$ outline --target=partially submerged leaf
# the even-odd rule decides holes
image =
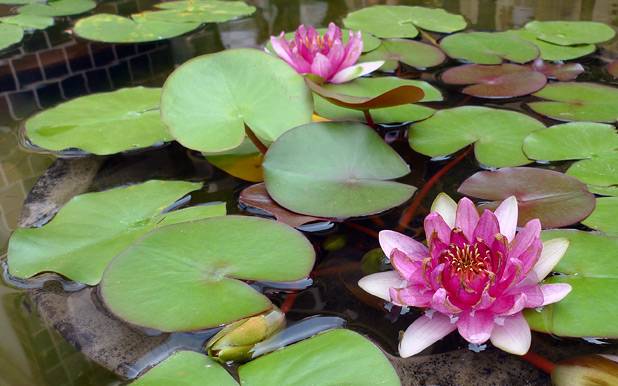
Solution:
[[[618,197],[603,197],[596,199],[596,206],[593,212],[582,223],[590,228],[601,231],[610,235],[618,236]]]
[[[423,69],[439,65],[445,61],[446,57],[442,51],[437,47],[414,40],[404,39],[390,39],[383,40],[381,45],[376,49],[360,57],[360,61],[375,61],[382,60],[386,63],[380,68],[384,71],[391,71],[395,70],[400,62],[412,67]]]
[[[563,46],[568,46],[582,44],[589,44],[600,43],[612,39],[615,35],[614,29],[604,23],[589,21],[538,21],[534,20],[527,23],[524,28],[532,33],[539,39],[551,43]]]
[[[462,32],[443,38],[440,42],[440,46],[447,55],[452,58],[468,62],[479,64],[499,64],[505,61],[509,61],[519,63],[525,63],[533,60],[539,56],[539,50],[535,45],[512,34],[504,32]]]

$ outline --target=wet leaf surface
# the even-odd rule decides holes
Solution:
[[[536,59],[539,55],[539,49],[533,44],[515,35],[505,32],[462,32],[443,38],[440,42],[440,47],[449,57],[463,61],[479,64],[499,64],[505,61],[509,61],[519,63],[525,63]]]

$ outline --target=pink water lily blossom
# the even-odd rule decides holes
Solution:
[[[495,346],[510,353],[522,355],[529,350],[531,338],[530,328],[522,313],[523,309],[540,307],[557,302],[566,297],[572,288],[567,284],[544,284],[540,283],[552,270],[567,250],[569,242],[562,238],[541,242],[540,237],[541,225],[538,219],[531,220],[517,232],[518,207],[514,196],[504,200],[494,212],[486,210],[480,215],[472,202],[464,197],[458,204],[443,193],[435,201],[431,212],[424,221],[427,246],[403,234],[387,230],[379,233],[380,244],[395,270],[368,275],[359,281],[359,287],[396,305],[425,308],[426,312],[407,328],[400,343],[399,352],[402,357],[408,357],[418,353],[455,330],[470,343],[481,344],[489,340]]]
[[[299,26],[295,33],[295,37],[289,41],[285,40],[284,31],[277,37],[272,35],[271,42],[273,49],[278,56],[284,60],[300,74],[313,74],[321,77],[324,81],[332,83],[344,83],[377,70],[385,62],[381,61],[368,62],[356,64],[361,54],[363,47],[361,32],[349,32],[349,39],[346,45],[342,42],[342,30],[333,23],[329,23],[327,32],[322,36],[312,27]]]

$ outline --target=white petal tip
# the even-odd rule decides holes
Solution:
[[[389,292],[390,288],[402,288],[405,282],[396,271],[388,271],[384,272],[379,272],[364,277],[359,280],[358,284],[360,288],[369,293],[386,301],[391,301]]]
[[[442,192],[437,195],[433,202],[431,206],[430,212],[438,213],[449,226],[451,228],[455,227],[455,222],[457,207],[457,203],[449,196],[445,193]]]

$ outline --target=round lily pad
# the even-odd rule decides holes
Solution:
[[[618,89],[612,87],[594,83],[578,82],[559,82],[548,85],[533,95],[550,101],[533,102],[527,104],[531,109],[538,113],[560,121],[581,121],[604,122],[612,123],[618,119]]]
[[[371,34],[366,32],[361,34],[363,44],[363,48],[362,52],[369,52],[374,50],[379,47],[382,43],[382,41]],[[342,41],[345,45],[349,41],[349,37],[350,29],[342,29]],[[294,31],[285,33],[285,39],[288,40],[294,39],[295,35]],[[322,36],[329,30],[327,28],[319,28],[315,30]],[[274,52],[270,40],[266,43],[266,47],[269,52]],[[370,60],[360,60],[360,62],[368,61]]]
[[[411,6],[408,11],[411,19],[416,26],[417,27],[429,31],[443,33],[453,33],[464,29],[468,26],[463,16],[456,14],[452,14],[441,8],[432,8],[417,6]]]
[[[525,29],[535,34],[538,39],[551,43],[563,46],[568,46],[580,44],[589,44],[600,43],[612,39],[615,35],[614,29],[603,23],[591,21],[530,21],[525,25]]]
[[[542,123],[533,118],[521,113],[478,106],[464,106],[439,111],[433,116],[421,122],[413,124],[409,132],[409,141],[413,150],[432,157],[449,155],[471,144],[475,144],[475,154],[478,161],[485,165],[495,167],[517,166],[526,164],[530,162],[521,149],[525,137],[532,132],[544,128]]]
[[[326,84],[321,87],[327,90],[340,94],[358,97],[374,98],[398,87],[408,85],[418,87],[425,93],[420,102],[442,101],[443,97],[440,91],[428,83],[423,81],[402,79],[394,77],[379,77],[377,78],[360,78],[353,81],[341,84]],[[399,106],[373,109],[369,110],[373,120],[378,123],[410,122],[425,119],[433,114],[434,109],[418,104],[407,104]],[[347,108],[337,106],[318,95],[314,94],[315,111],[319,116],[334,120],[351,120],[364,121],[364,117],[362,112]]]
[[[601,231],[607,234],[618,236],[618,197],[603,197],[601,198],[597,198],[595,208],[591,215],[582,222],[582,223],[590,228]]]
[[[610,187],[618,184],[618,173],[615,172],[618,170],[618,152],[613,152],[609,153],[604,153],[602,157],[595,157],[590,159],[586,159],[575,163],[567,170],[567,174],[571,175],[588,184],[592,185]]]
[[[82,13],[92,10],[96,7],[96,2],[91,0],[58,0],[45,3],[33,2],[18,8],[18,13],[23,14],[36,15],[40,16],[55,17],[81,14]]]
[[[461,90],[465,94],[485,98],[508,98],[527,95],[539,90],[547,84],[547,79],[545,75],[530,68],[530,67],[506,63],[505,64],[488,66],[488,65],[469,64],[451,68],[444,72],[441,78],[445,83],[457,85],[470,85]]]
[[[539,56],[539,49],[533,44],[520,38],[516,35],[504,32],[464,32],[448,36],[440,41],[440,46],[447,55],[452,58],[468,62],[479,64],[499,64],[505,61],[509,61],[519,63],[525,63],[533,60]]]
[[[198,0],[183,0],[179,1],[163,2],[155,5],[162,11],[148,11],[141,14],[145,19],[166,22],[171,22],[176,23],[180,22],[199,23],[204,23],[223,22],[250,15],[254,13],[256,8],[241,1]]]
[[[54,24],[54,20],[52,17],[27,14],[18,14],[4,17],[0,17],[0,23],[4,23],[13,24],[21,27],[25,29],[44,29]]]
[[[588,217],[595,207],[595,196],[588,191],[585,184],[574,178],[559,172],[537,168],[518,167],[516,168],[505,168],[494,171],[484,171],[478,172],[465,180],[459,188],[458,193],[494,202],[482,205],[488,208],[495,209],[501,201],[511,196],[516,196],[518,203],[519,210],[518,225],[523,226],[532,219],[538,218],[544,228],[553,228],[567,226],[578,222]]]
[[[239,373],[242,385],[251,386],[274,385],[284,385],[307,386],[317,385],[326,386],[344,385],[367,386],[381,385],[386,386],[401,386],[400,380],[395,370],[379,348],[357,333],[343,329],[335,329],[321,334],[258,358],[239,367]]]
[[[172,139],[160,119],[159,104],[161,88],[152,88],[137,87],[121,89],[111,92],[89,95],[74,99],[42,112],[28,119],[25,124],[27,136],[32,143],[42,148],[57,151],[77,148],[94,154],[105,155],[152,146]]]
[[[257,50],[249,49],[235,49],[198,57],[187,62],[175,70],[167,80],[164,86],[161,101],[162,120],[166,123],[175,139],[188,148],[206,152],[219,152],[237,147],[244,141],[246,125],[264,142],[270,143],[287,130],[311,121],[313,106],[310,92],[306,85],[302,76],[298,74],[284,61]]]
[[[401,204],[411,197],[417,188],[388,180],[401,177],[409,173],[409,167],[394,150],[387,145],[376,133],[367,126],[359,123],[346,123],[324,122],[304,125],[291,130],[279,138],[267,152],[263,166],[266,186],[269,194],[278,204],[294,212],[320,217],[344,218],[378,213]]]
[[[546,42],[537,38],[535,34],[527,30],[522,29],[520,30],[511,30],[506,32],[515,35],[522,39],[532,43],[540,49],[540,56],[543,60],[554,61],[570,60],[582,57],[591,54],[596,50],[596,46],[592,44],[587,44],[572,46],[562,46]]]
[[[242,280],[253,280],[282,282],[299,280],[306,277],[312,269],[315,257],[312,245],[301,233],[282,223],[255,217],[239,216],[223,216],[162,227],[150,233],[112,261],[105,272],[100,287],[103,301],[114,314],[130,323],[163,331],[194,331],[214,327],[266,311],[272,307],[269,300]]]
[[[132,18],[128,18],[116,15],[101,13],[78,20],[74,27],[74,31],[79,37],[90,40],[111,43],[135,43],[155,41],[176,37],[197,29],[201,23],[165,22],[153,20],[148,20],[141,16],[133,14]]]
[[[446,57],[440,49],[434,46],[413,40],[403,39],[390,39],[384,40],[378,48],[362,56],[360,61],[375,61],[382,60],[386,63],[380,68],[384,71],[390,71],[395,70],[398,66],[398,61],[409,66],[421,69],[427,68],[439,65],[444,62]]]
[[[18,43],[22,40],[24,33],[23,29],[16,25],[12,24],[0,23],[0,50],[11,46],[14,44]]]

